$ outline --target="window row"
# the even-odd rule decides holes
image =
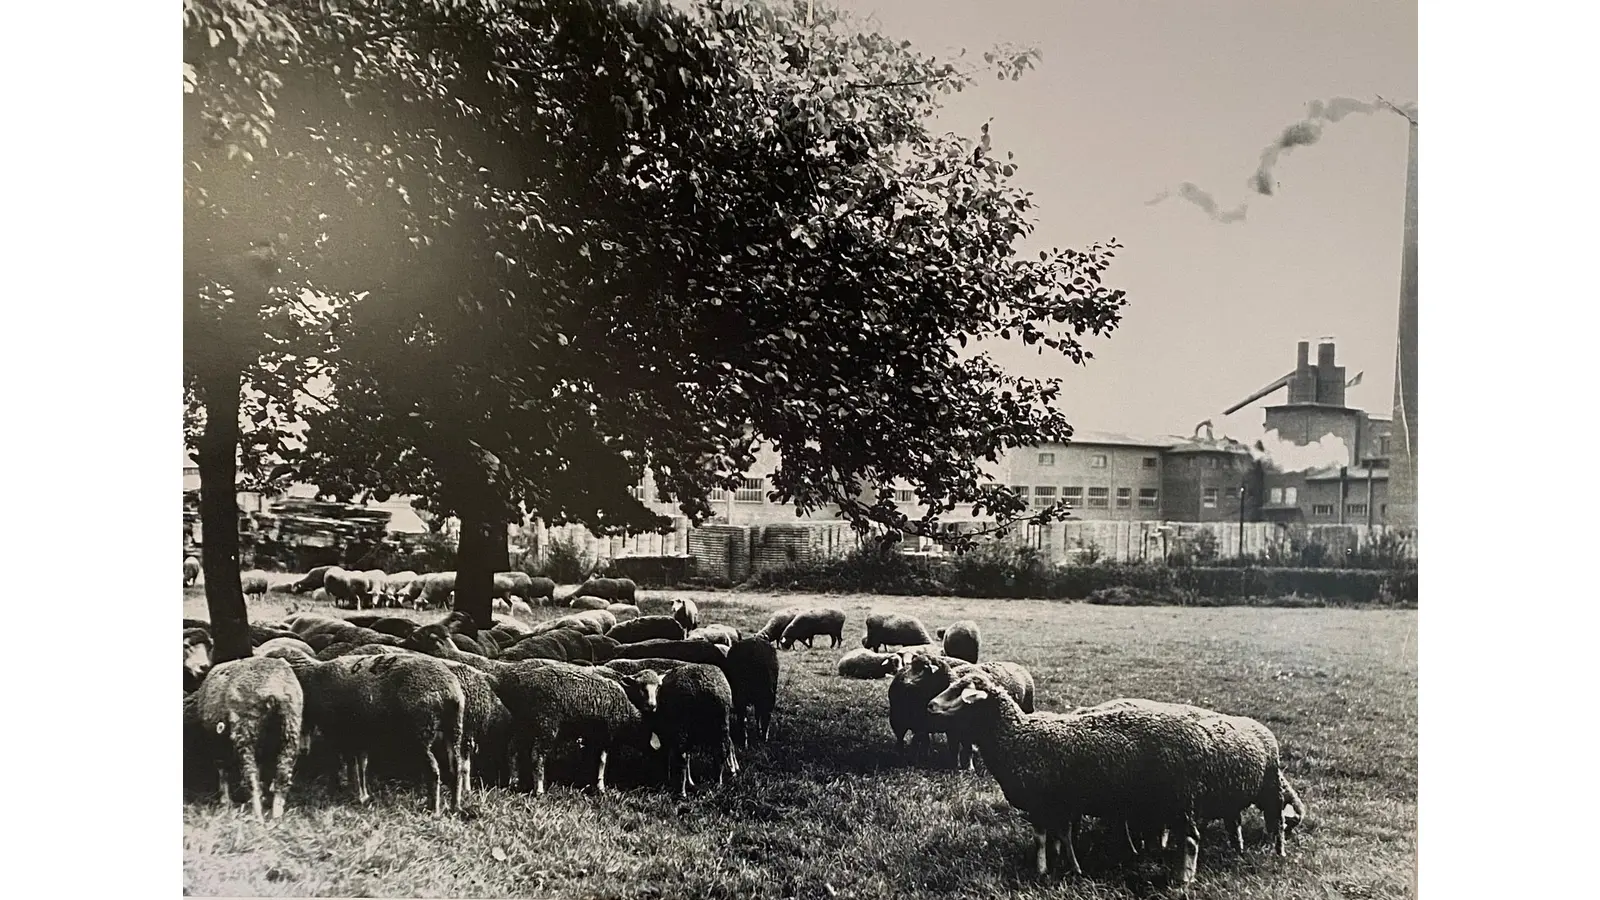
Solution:
[[[1094,468],[1108,468],[1108,456],[1104,454],[1092,454],[1089,459],[1089,467]],[[1040,452],[1037,456],[1037,463],[1041,466],[1054,466],[1056,462],[1056,454],[1052,452]],[[1143,469],[1155,469],[1159,466],[1158,456],[1144,456],[1140,462]]]
[[[1070,486],[1066,487],[1013,485],[1012,489],[1034,509],[1048,508],[1060,500],[1065,502],[1072,508],[1105,509],[1111,508],[1111,488],[1093,487]],[[1140,488],[1138,494],[1138,508],[1143,509],[1156,509],[1158,505],[1158,491],[1154,488]],[[1115,509],[1129,509],[1133,507],[1133,489],[1120,487],[1115,489]]]

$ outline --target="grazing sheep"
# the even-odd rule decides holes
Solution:
[[[532,628],[534,635],[562,628],[572,628],[584,633],[609,634],[617,625],[616,617],[605,610],[589,610],[563,616],[536,624]]]
[[[263,822],[260,760],[270,753],[272,778],[267,788],[272,794],[271,817],[278,820],[282,815],[300,746],[305,693],[289,664],[280,659],[254,657],[221,663],[212,669],[195,693],[199,724],[218,752],[225,746],[232,752],[215,754],[223,804],[230,804],[230,770],[236,773],[246,786],[255,819]]]
[[[1169,823],[1184,833],[1178,879],[1183,885],[1192,881],[1198,853],[1197,810],[1204,786],[1199,774],[1209,748],[1203,725],[1186,716],[1148,707],[1115,708],[1068,715],[1024,713],[1014,699],[985,673],[972,670],[927,703],[929,719],[972,735],[1010,805],[1026,813],[1037,834],[1037,872],[1046,874],[1050,848],[1064,854],[1067,868],[1081,875],[1072,841],[1081,816]]]
[[[920,654],[932,657],[944,657],[942,644],[926,644],[907,647],[901,647],[893,652],[901,658],[901,668],[909,666],[913,657]]]
[[[669,616],[651,615],[636,618],[616,625],[604,633],[625,644],[654,639],[682,640],[686,637],[684,627],[675,619]]]
[[[339,567],[328,565],[313,568],[298,580],[291,584],[291,593],[301,594],[323,588],[325,575],[330,570]]]
[[[556,586],[554,581],[547,577],[540,576],[530,579],[529,591],[527,599],[530,605],[538,605],[541,600],[552,600]]]
[[[681,659],[686,661],[721,666],[725,663],[727,650],[718,645],[703,641],[654,639],[620,644],[612,658],[632,659],[661,658]]]
[[[509,615],[527,618],[532,618],[533,614],[532,606],[526,601],[520,598],[513,598],[509,605]]]
[[[255,647],[253,651],[254,656],[262,657],[267,656],[274,650],[286,649],[294,649],[304,653],[309,656],[313,656],[317,653],[311,646],[298,638],[281,637],[269,640]]]
[[[293,651],[275,651],[290,663],[305,693],[305,722],[335,749],[356,787],[358,803],[366,804],[370,799],[365,776],[371,752],[409,749],[424,755],[431,776],[434,814],[443,812],[442,794],[446,771],[451,775],[453,808],[460,810],[463,757],[462,752],[466,699],[460,680],[443,661],[418,654],[345,656],[322,663]]]
[[[585,639],[588,635],[575,629],[562,628],[522,638],[500,652],[499,658],[508,661],[518,661],[528,659],[551,659],[565,661],[592,660],[593,649]]]
[[[893,653],[879,653],[863,648],[857,648],[841,656],[838,662],[838,675],[850,678],[873,680],[894,675],[901,668],[901,656]]]
[[[455,589],[456,579],[456,572],[426,573],[413,582],[407,593],[407,599],[416,609],[447,607]]]
[[[510,777],[510,743],[512,723],[510,714],[496,692],[497,679],[461,660],[442,660],[460,682],[466,702],[463,721],[462,778],[460,790],[464,793],[470,792],[473,773],[475,768],[486,786],[509,784]]]
[[[364,600],[366,606],[375,608],[379,605],[379,601],[384,597],[384,585],[389,577],[387,573],[380,569],[370,569],[360,573],[366,588]]]
[[[269,582],[267,574],[260,570],[251,570],[240,573],[241,590],[247,600],[254,598],[264,598],[269,588]]]
[[[907,646],[934,643],[924,625],[915,617],[891,613],[873,613],[866,618],[866,634],[862,641],[862,647],[874,650],[880,650],[887,646]]]
[[[971,620],[963,620],[938,630],[937,636],[943,643],[942,651],[944,656],[964,660],[970,663],[979,663],[980,632],[977,623]]]
[[[209,631],[204,628],[184,628],[183,636],[184,694],[196,691],[211,668],[211,657],[213,642]]]
[[[796,615],[783,630],[779,639],[779,648],[789,650],[796,642],[803,641],[809,650],[813,647],[813,639],[817,636],[826,636],[830,638],[830,648],[842,645],[842,633],[846,619],[845,613],[838,608],[817,607]]]
[[[569,608],[581,610],[600,610],[607,609],[612,603],[608,600],[597,596],[587,595],[573,596],[567,603]]]
[[[323,589],[332,597],[336,606],[348,609],[364,609],[371,590],[371,585],[363,573],[349,571],[333,566],[325,573]]]
[[[310,600],[314,603],[323,604],[333,604],[336,602],[324,587],[319,587],[313,590]]]
[[[668,784],[672,784],[674,768],[679,772],[679,795],[687,798],[689,787],[693,785],[690,756],[696,750],[708,751],[718,758],[718,784],[724,783],[724,777],[736,775],[739,768],[730,729],[733,702],[731,685],[722,670],[715,665],[690,664],[673,668],[662,675],[657,697],[657,709],[651,720],[667,754]]]
[[[421,575],[409,569],[401,572],[390,574],[383,580],[379,589],[380,596],[385,599],[385,606],[402,606],[411,586]]]
[[[741,635],[738,630],[730,626],[722,624],[713,624],[692,630],[685,638],[692,640],[700,640],[731,647],[733,643],[739,640]]]
[[[634,603],[636,599],[637,585],[632,579],[624,578],[618,579],[598,577],[591,577],[578,587],[572,596],[595,596],[614,602]]]
[[[739,639],[729,648],[723,667],[731,685],[733,700],[733,729],[742,746],[748,747],[751,731],[758,733],[763,741],[770,739],[771,721],[776,702],[780,671],[778,653],[770,642],[759,637],[752,636]]]
[[[183,587],[193,586],[197,581],[201,572],[201,561],[197,558],[191,555],[184,558],[183,563]]]
[[[616,618],[618,623],[634,619],[639,618],[642,614],[638,606],[631,604],[612,603],[605,608]]]
[[[512,717],[519,786],[541,796],[545,791],[544,760],[561,743],[576,739],[598,756],[595,785],[598,793],[605,793],[605,771],[609,750],[620,745],[657,746],[661,743],[644,718],[655,711],[661,676],[651,670],[618,679],[586,668],[555,661],[527,662],[506,667],[498,677],[498,692]]]
[[[673,601],[671,609],[671,616],[678,621],[686,633],[694,631],[699,625],[698,607],[694,600],[687,598],[678,598]]]
[[[770,643],[777,642],[791,621],[803,611],[798,607],[789,607],[772,614],[762,628],[754,635]]]
[[[971,664],[957,659],[918,652],[896,673],[889,687],[890,727],[896,738],[897,749],[905,751],[905,736],[909,731],[912,738],[911,757],[918,760],[930,750],[930,734],[946,732],[953,752],[953,762],[958,767],[969,765],[969,759],[962,748],[971,742],[964,734],[948,735],[946,727],[929,720],[926,704],[958,678],[957,673],[977,668],[1000,683],[1025,712],[1032,712],[1034,705],[1032,677],[1026,670],[1013,663],[997,663]]]
[[[532,598],[532,578],[527,573],[520,571],[495,572],[494,579],[494,595],[508,597],[515,596],[531,602]]]

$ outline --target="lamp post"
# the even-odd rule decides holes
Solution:
[[[1245,506],[1247,490],[1246,484],[1241,483],[1239,490],[1239,530],[1237,555],[1242,561],[1243,555],[1243,541],[1245,525]]]

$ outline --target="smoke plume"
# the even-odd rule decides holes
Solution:
[[[1366,101],[1345,97],[1337,97],[1327,101],[1317,100],[1309,103],[1306,117],[1285,127],[1279,136],[1262,151],[1257,169],[1247,182],[1256,195],[1273,196],[1278,185],[1273,177],[1274,168],[1283,154],[1296,147],[1313,145],[1321,139],[1325,123],[1336,123],[1354,113],[1368,114],[1387,109],[1416,124],[1417,108],[1415,101],[1396,104],[1382,98]],[[1226,224],[1244,220],[1249,202],[1243,202],[1233,209],[1224,211],[1212,195],[1192,183],[1186,182],[1175,191],[1164,191],[1145,205],[1156,205],[1175,194],[1203,210],[1215,221]]]
[[[1275,429],[1267,431],[1257,444],[1266,461],[1282,472],[1303,472],[1309,470],[1350,464],[1351,456],[1348,446],[1340,436],[1330,433],[1307,445],[1298,445],[1283,439]]]

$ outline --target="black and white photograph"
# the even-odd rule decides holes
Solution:
[[[62,120],[17,132],[21,298],[13,334],[11,516],[24,540],[10,565],[19,867],[44,896],[165,891],[196,897],[875,900],[1411,900],[1423,896],[1566,896],[1553,880],[1584,862],[1591,639],[1582,464],[1592,343],[1585,217],[1598,187],[1564,159],[1582,155],[1583,24],[1534,5],[1498,12],[1410,0],[182,0],[182,31],[144,9],[84,21],[79,61],[52,60],[40,6],[14,59],[24,120]],[[1419,474],[1420,394],[1430,399],[1429,474]],[[183,699],[172,696],[171,631],[181,630]],[[181,561],[181,626],[169,580]]]
[[[1418,83],[1416,4],[825,0],[411,0],[387,3],[184,0],[182,469],[183,892],[192,896],[889,898],[894,897],[1413,897],[1417,797]]]

